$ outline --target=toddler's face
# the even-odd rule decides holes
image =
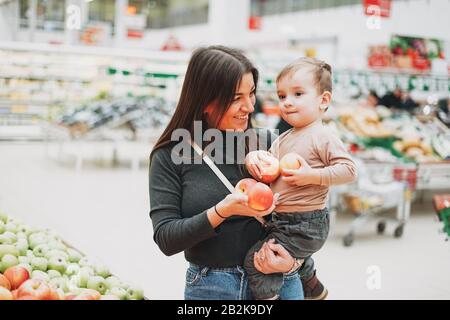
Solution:
[[[312,70],[306,67],[295,72],[294,74],[283,77],[277,83],[277,92],[280,102],[281,115],[285,121],[294,127],[303,127],[308,125],[320,118],[325,111],[319,108],[322,101],[322,94],[318,94],[317,87]]]

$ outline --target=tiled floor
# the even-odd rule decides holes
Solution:
[[[41,143],[25,144],[0,143],[0,209],[33,225],[52,228],[75,246],[87,254],[110,266],[111,270],[126,281],[143,287],[147,296],[152,299],[182,299],[186,263],[182,254],[171,257],[164,256],[152,241],[152,228],[148,213],[149,209],[147,169],[143,166],[137,172],[124,167],[118,169],[100,168],[87,165],[78,173],[74,168],[74,164],[62,165],[46,157],[45,145]],[[425,199],[424,204],[414,204],[412,216],[401,239],[394,239],[390,228],[383,236],[376,235],[374,224],[366,225],[357,235],[353,247],[342,246],[342,236],[348,228],[351,216],[339,214],[333,232],[324,248],[316,256],[318,275],[330,290],[329,299],[450,299],[450,242],[444,241],[444,236],[438,232],[440,226],[436,220],[429,200]],[[55,151],[54,146],[50,146],[50,151]]]

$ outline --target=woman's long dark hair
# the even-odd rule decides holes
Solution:
[[[256,91],[259,73],[251,62],[238,50],[221,46],[210,46],[196,49],[193,53],[187,69],[180,97],[175,111],[168,125],[154,146],[150,156],[150,160],[155,151],[171,143],[171,136],[175,129],[187,129],[193,138],[194,134],[194,121],[202,121],[207,124],[204,117],[204,111],[207,106],[214,102],[215,106],[209,117],[209,122],[210,126],[217,128],[223,115],[224,115],[231,104],[235,96],[236,90],[243,76],[248,73],[252,73]],[[249,118],[248,129],[252,126]]]

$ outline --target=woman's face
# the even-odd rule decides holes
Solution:
[[[219,123],[218,129],[224,131],[243,131],[247,129],[250,113],[254,112],[254,105],[256,100],[255,93],[255,85],[252,73],[247,73],[242,78],[236,90],[236,93],[234,99],[221,119]]]

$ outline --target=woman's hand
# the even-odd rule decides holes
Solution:
[[[320,184],[320,175],[318,170],[311,168],[304,158],[297,154],[297,158],[301,165],[300,169],[281,169],[283,174],[287,174],[289,176],[282,176],[282,180],[291,185],[297,186],[301,186],[313,184]]]
[[[255,268],[259,271],[264,274],[278,273],[279,272],[286,273],[290,271],[294,265],[295,260],[289,253],[286,249],[279,244],[275,244],[275,240],[272,239],[267,242],[263,244],[262,248],[254,254],[254,262]]]
[[[233,193],[228,195],[220,202],[215,206],[220,215],[224,217],[229,217],[233,215],[247,216],[254,217],[262,217],[272,213],[277,203],[279,196],[278,192],[274,195],[274,199],[272,205],[269,209],[262,211],[252,209],[248,205],[248,196],[238,193]]]
[[[245,159],[245,163],[246,167],[249,172],[255,179],[260,180],[262,176],[262,168],[261,163],[266,163],[264,164],[270,165],[271,163],[271,155],[269,152],[261,150],[256,150],[258,151],[253,151],[248,153]]]

